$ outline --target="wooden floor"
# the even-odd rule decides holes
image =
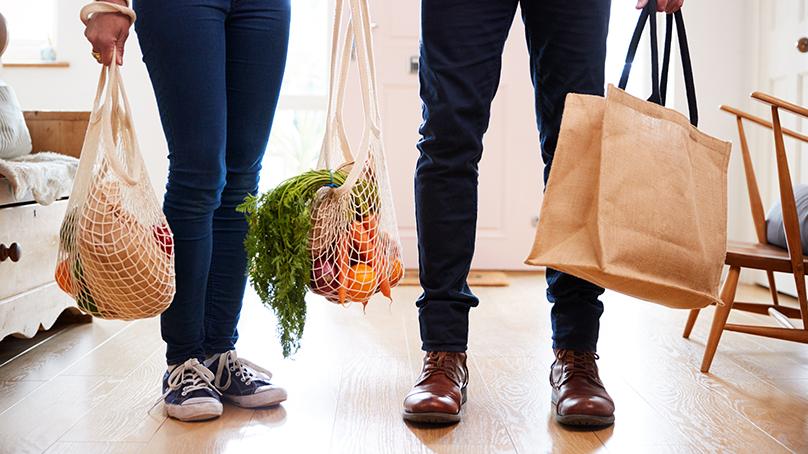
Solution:
[[[142,452],[151,453],[262,452],[287,453],[475,453],[514,452],[613,453],[708,452],[753,453],[808,452],[808,346],[725,332],[710,376],[697,372],[712,311],[705,310],[690,341],[680,338],[686,315],[607,292],[600,345],[602,376],[617,404],[616,425],[597,432],[570,431],[557,426],[551,418],[547,377],[551,358],[548,309],[542,275],[514,275],[510,287],[476,289],[483,302],[472,312],[470,350],[471,381],[464,422],[454,427],[430,429],[406,425],[399,416],[401,401],[418,372],[421,356],[414,299],[419,289],[410,286],[395,290],[395,304],[373,301],[364,315],[360,306],[341,308],[312,297],[303,349],[294,360],[281,360],[271,315],[251,295],[245,307],[238,348],[242,355],[275,371],[275,381],[288,387],[290,400],[278,409],[254,411],[225,406],[224,416],[212,422],[188,424],[165,419],[160,405],[149,411],[157,398],[163,367],[163,349],[156,319],[131,323],[97,321],[91,324],[69,326],[0,367],[0,452],[97,453]],[[741,290],[744,298],[766,299],[763,289],[748,287]],[[734,319],[771,324],[766,317],[737,314]],[[0,359],[3,351],[19,343],[0,343]]]

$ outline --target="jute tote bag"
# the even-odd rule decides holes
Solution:
[[[318,168],[348,173],[344,183],[337,187],[322,187],[312,201],[311,214],[310,248],[312,260],[312,291],[336,303],[359,302],[365,305],[373,294],[380,292],[390,298],[390,288],[395,286],[403,276],[403,264],[393,200],[383,147],[375,68],[375,62],[367,0],[337,0],[332,43],[331,70],[327,122]],[[352,152],[344,129],[343,108],[353,43],[355,47],[365,120],[361,142],[356,154]],[[348,3],[350,18],[345,28],[342,21],[344,3]]]
[[[730,144],[698,131],[695,91],[683,20],[680,11],[675,15],[690,110],[690,121],[676,111],[663,107],[673,28],[673,16],[668,16],[662,84],[659,78],[655,2],[651,1],[641,15],[631,43],[620,87],[609,86],[606,98],[580,95],[568,95],[559,140],[542,207],[534,245],[527,264],[544,266],[568,273],[604,287],[642,299],[674,308],[698,308],[719,302],[718,289],[726,251],[727,173]],[[651,25],[653,95],[647,102],[624,92],[630,69],[646,21]]]
[[[112,65],[102,69],[93,110],[83,146],[78,170],[61,230],[56,279],[61,288],[75,298],[80,308],[96,317],[127,320],[151,317],[160,314],[171,304],[175,289],[173,237],[146,171],[135,135],[129,102],[114,57]],[[103,2],[97,2],[82,9],[82,15],[103,10]]]

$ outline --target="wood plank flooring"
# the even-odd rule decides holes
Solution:
[[[482,302],[471,314],[469,402],[461,425],[431,429],[405,424],[399,416],[401,400],[418,373],[422,356],[414,300],[420,291],[416,286],[394,289],[395,303],[373,300],[364,314],[360,305],[342,308],[312,296],[302,350],[292,360],[283,360],[274,333],[274,317],[249,294],[240,326],[239,354],[273,370],[276,381],[289,389],[290,400],[279,408],[253,411],[226,405],[223,418],[210,422],[189,424],[166,419],[160,405],[151,408],[159,396],[164,354],[157,319],[129,323],[104,321],[66,326],[31,340],[31,349],[18,341],[0,342],[0,410],[0,453],[224,453],[229,452],[332,453],[690,453],[707,452],[762,453],[808,452],[808,346],[726,332],[709,375],[697,372],[713,310],[703,310],[690,341],[680,338],[687,312],[672,311],[607,291],[600,339],[601,374],[618,407],[614,427],[590,433],[558,427],[551,415],[547,374],[551,360],[549,311],[542,274],[514,273],[509,288],[480,287],[475,290]],[[766,290],[744,286],[740,293],[745,300],[766,300]],[[734,313],[733,320],[774,325],[767,317]]]

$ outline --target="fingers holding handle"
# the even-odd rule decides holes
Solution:
[[[115,57],[117,65],[123,65],[124,46],[129,34],[129,29],[136,19],[136,14],[132,9],[122,4],[105,1],[95,1],[82,8],[80,15],[82,22],[86,25],[85,36],[93,46],[92,55],[99,63],[109,66]]]
[[[673,13],[677,11],[683,7],[684,0],[657,0],[657,12]],[[647,5],[649,0],[638,0],[636,7],[638,9],[644,9]]]

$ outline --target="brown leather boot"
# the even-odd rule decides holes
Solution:
[[[551,367],[550,380],[552,388],[552,399],[557,421],[562,424],[574,426],[607,426],[613,424],[615,406],[599,377],[596,361],[599,357],[595,352],[581,352],[569,350],[556,350],[556,359]]]
[[[439,424],[458,423],[461,418],[461,409],[466,400],[466,389],[468,382],[468,370],[466,364],[466,354],[457,352],[426,352],[422,372],[414,386],[404,400],[403,418],[408,421],[420,423]]]

